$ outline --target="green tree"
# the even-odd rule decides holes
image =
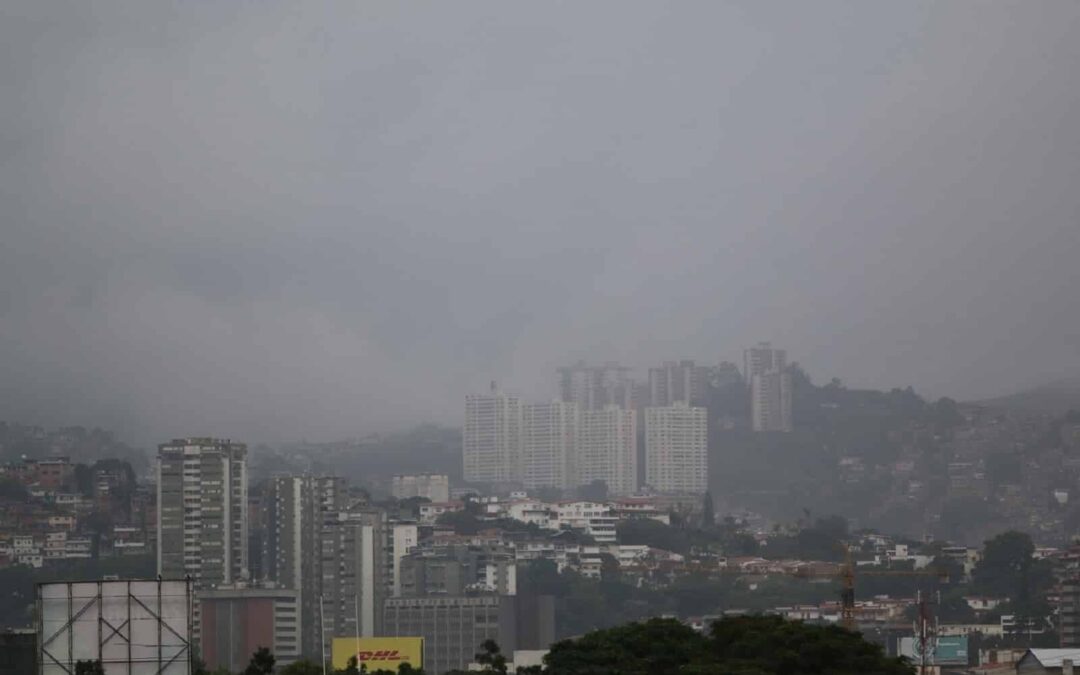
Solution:
[[[705,662],[709,660],[709,647],[707,638],[678,621],[667,619],[653,619],[642,623],[632,623],[605,630],[591,632],[578,639],[561,641],[554,644],[545,659],[548,675],[647,675],[682,672],[682,668],[694,662]]]
[[[666,525],[656,520],[645,518],[631,518],[617,523],[616,528],[617,538],[620,544],[629,545],[646,545],[651,547],[683,554],[688,552],[691,545],[690,536],[686,531]]]
[[[1035,548],[1029,535],[1016,531],[1009,531],[1001,534],[985,542],[982,558],[973,570],[973,581],[976,588],[980,591],[991,595],[1004,596],[1015,599],[1026,594],[1026,584],[1034,561],[1033,556]]]
[[[703,635],[675,620],[655,619],[590,633],[580,638],[556,643],[545,659],[548,675],[651,675],[672,673],[704,675],[910,675],[915,671],[905,660],[886,657],[881,647],[866,641],[858,634],[836,626],[816,626],[769,616],[750,616],[722,620],[713,624],[709,636]]]
[[[703,500],[702,527],[707,530],[716,527],[716,519],[713,498],[710,491],[706,491]]]
[[[335,675],[360,675],[361,672],[367,672],[365,667],[363,671],[358,664],[357,656],[353,655],[348,659],[346,667],[343,669],[336,669],[334,672]]]
[[[322,665],[306,659],[302,659],[277,670],[277,675],[323,675]]]
[[[475,655],[475,661],[483,667],[481,671],[484,675],[506,675],[508,667],[506,657],[502,655],[501,650],[495,640],[487,639],[482,643],[481,648],[483,650]]]
[[[271,652],[267,647],[259,647],[252,655],[249,663],[244,672],[244,675],[268,675],[273,672],[275,662],[275,658]]]

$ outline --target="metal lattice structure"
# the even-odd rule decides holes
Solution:
[[[79,661],[100,661],[107,675],[190,675],[192,671],[193,588],[191,580],[164,580],[159,579],[85,582],[58,582],[37,584],[36,591],[38,650],[38,675],[74,675]]]

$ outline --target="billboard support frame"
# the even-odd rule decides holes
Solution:
[[[116,638],[126,644],[128,671],[134,665],[132,609],[134,603],[156,623],[157,639],[156,652],[155,675],[161,675],[182,657],[187,663],[187,672],[192,673],[194,661],[192,634],[193,623],[192,604],[193,584],[190,576],[182,580],[165,580],[160,577],[150,580],[143,579],[45,582],[36,584],[38,675],[45,673],[46,666],[52,668],[57,667],[67,675],[74,675],[76,652],[74,627],[89,610],[96,609],[96,659],[104,665],[105,647]],[[162,584],[182,582],[185,586],[185,621],[186,637],[177,632],[163,616]],[[49,635],[45,636],[45,626],[43,586],[66,586],[67,616],[63,624]],[[121,599],[126,609],[124,620],[114,625],[104,614],[105,600],[103,589],[106,584],[112,585],[125,584],[124,591],[119,595],[109,597],[113,600]],[[152,609],[132,591],[132,583],[156,584],[157,610]],[[97,590],[76,610],[74,586],[92,584]],[[52,653],[49,648],[66,632],[67,664]],[[169,658],[164,654],[162,641],[166,630],[179,642],[171,647],[177,650]]]

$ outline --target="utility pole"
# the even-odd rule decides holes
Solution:
[[[914,628],[915,651],[919,659],[919,675],[927,675],[935,657],[937,644],[937,636],[936,623],[930,609],[930,605],[922,596],[921,591],[918,596],[917,609],[917,615]]]
[[[320,647],[322,662],[322,667],[323,675],[327,675],[326,656],[325,629],[324,600],[320,593],[319,603],[320,607],[320,631],[321,643]]]

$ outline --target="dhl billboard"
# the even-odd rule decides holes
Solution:
[[[373,638],[335,637],[332,642],[332,661],[334,669],[343,669],[347,667],[349,659],[355,655],[358,657],[358,665],[365,665],[367,671],[388,670],[396,673],[401,663],[407,663],[414,668],[423,668],[423,637],[385,637]]]

